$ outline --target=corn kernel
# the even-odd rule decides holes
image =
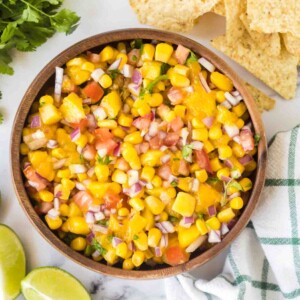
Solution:
[[[248,178],[244,178],[240,180],[239,183],[242,187],[244,192],[246,192],[250,190],[251,188],[252,190],[252,181]]]
[[[163,152],[162,152],[158,150],[150,150],[141,155],[141,162],[143,166],[147,166],[154,167],[161,164],[160,159],[163,155]],[[125,159],[124,155],[123,156]]]
[[[134,209],[138,211],[142,211],[145,207],[145,205],[144,201],[140,198],[134,197],[135,198],[131,198],[129,201],[130,206],[134,208]]]
[[[147,102],[151,107],[157,107],[163,103],[163,96],[159,93],[153,93],[149,99],[148,98]]]
[[[72,59],[67,62],[66,65],[68,67],[75,66],[79,66],[80,68],[85,61],[86,63],[86,59],[82,57],[76,57]]]
[[[118,120],[118,122],[121,126],[130,127],[133,121],[133,118],[130,116],[123,113],[120,113]]]
[[[117,48],[119,52],[126,53],[126,47],[125,43],[121,42],[120,41],[117,45]]]
[[[231,80],[226,76],[218,72],[212,72],[210,75],[210,79],[213,84],[218,88],[223,91],[228,92],[232,91],[233,87],[233,84]]]
[[[216,172],[223,167],[222,166],[222,165],[218,158],[219,157],[216,157],[210,160],[210,162],[211,166],[213,171]]]
[[[56,230],[61,227],[62,223],[62,219],[59,217],[55,217],[57,218],[53,219],[47,215],[45,217],[46,222],[48,226],[51,230]]]
[[[139,232],[141,233],[136,234],[133,238],[134,243],[138,250],[144,251],[148,249],[148,239],[147,234],[143,231]]]
[[[240,197],[236,197],[231,200],[230,201],[230,206],[233,210],[234,209],[238,210],[242,208],[244,204],[243,199]]]
[[[247,109],[245,104],[244,102],[240,102],[240,103],[232,108],[232,111],[239,117],[240,117],[245,113]]]
[[[176,114],[175,111],[172,110],[170,111],[165,115],[164,119],[166,122],[170,122],[174,120],[176,118]]]
[[[236,122],[237,127],[240,129],[244,126],[245,123],[243,119],[238,119]]]
[[[121,217],[125,217],[129,215],[129,210],[125,207],[123,207],[118,210],[118,215]]]
[[[124,139],[124,141],[132,144],[138,144],[142,143],[143,139],[142,135],[141,137],[141,133],[140,131],[136,131],[132,133],[127,135]]]
[[[113,129],[117,128],[118,126],[117,122],[114,120],[99,120],[97,123],[97,124],[100,128],[104,128]]]
[[[178,64],[176,65],[175,65],[173,69],[175,73],[185,76],[188,76],[189,70],[189,68],[188,67],[183,65]]]
[[[136,150],[131,144],[127,143],[123,143],[121,152],[123,157],[129,164],[132,169],[137,170],[141,169],[141,163],[143,155],[141,157],[141,161],[138,154]],[[144,154],[146,154],[152,153],[151,152],[151,150]]]
[[[43,106],[45,104],[53,104],[54,102],[54,101],[53,97],[49,95],[44,95],[46,96],[42,96],[39,100],[40,105]]]
[[[193,129],[192,132],[192,138],[193,140],[202,141],[206,141],[208,138],[208,130],[205,128],[201,128],[197,129]]]
[[[110,46],[106,46],[100,53],[100,60],[101,62],[105,62],[114,58],[114,49]]]
[[[183,119],[185,116],[186,111],[186,107],[183,105],[176,105],[174,108],[175,115],[181,117]]]
[[[88,141],[88,139],[86,135],[82,134],[73,142],[76,144],[76,145],[82,148],[84,148],[86,145]]]
[[[161,214],[164,209],[165,205],[164,204],[159,198],[153,196],[149,196],[145,198],[145,201],[147,205],[151,212],[155,215],[157,215]]]
[[[69,218],[74,217],[78,217],[82,216],[82,212],[78,206],[73,202],[72,201],[69,205],[69,215],[68,213]]]
[[[141,174],[141,179],[146,181],[150,183],[153,178],[155,174],[155,169],[152,167],[147,166],[143,168]]]
[[[77,216],[75,217],[71,217],[68,219],[69,231],[76,234],[81,234],[85,235],[89,233],[90,231],[90,230],[87,223],[86,224],[85,218]]]
[[[83,251],[85,249],[87,244],[85,238],[81,237],[76,237],[78,238],[73,239],[70,244],[70,246],[73,250],[78,251]]]
[[[225,92],[223,91],[217,91],[216,95],[216,99],[218,103],[220,103],[224,102],[226,98],[225,97]]]
[[[150,113],[151,111],[151,107],[146,103],[143,104],[143,105],[137,108],[137,111],[140,116],[144,116]]]
[[[208,233],[208,231],[205,221],[202,219],[197,219],[196,222],[196,226],[201,235],[204,235]]]
[[[58,159],[62,159],[66,157],[67,155],[65,151],[61,148],[56,148],[51,151],[51,156],[52,156]]]
[[[96,165],[94,170],[96,175],[99,182],[106,182],[108,179],[108,177],[110,173],[109,166],[107,165],[102,165],[98,164],[100,165]]]
[[[105,89],[110,87],[112,85],[112,81],[111,77],[107,74],[105,74],[101,76],[99,80],[100,85]]]
[[[134,252],[132,256],[132,262],[135,267],[139,267],[144,261],[145,257],[144,253],[141,251],[138,250]]]
[[[118,137],[122,139],[126,136],[126,133],[122,128],[118,127],[114,129],[113,128],[112,132],[115,137]]]
[[[173,52],[173,47],[170,45],[166,43],[160,43],[156,45],[155,54],[155,59],[156,61],[160,61],[166,63],[167,63],[169,59],[170,59]]]
[[[242,146],[239,144],[235,142],[234,142],[232,146],[232,151],[235,156],[239,158],[243,157],[245,154],[245,152]]]
[[[21,143],[20,148],[20,153],[23,155],[27,155],[29,152],[29,148],[25,143]]]
[[[79,182],[83,182],[84,180],[88,179],[87,173],[84,173],[80,174],[76,174],[79,181]]]
[[[157,247],[161,239],[162,235],[161,231],[157,228],[151,228],[148,233],[148,245],[151,247]]]
[[[120,184],[124,184],[127,183],[128,178],[127,174],[123,171],[117,169],[117,170],[114,171],[112,175],[112,181],[116,182]]]
[[[172,206],[172,210],[182,215],[183,216],[191,216],[194,212],[196,203],[196,199],[191,195],[187,193],[183,192],[179,192],[176,197],[175,201]]]
[[[161,187],[162,185],[162,181],[161,177],[160,177],[157,175],[155,175],[152,180],[151,182],[154,187]]]
[[[171,187],[167,188],[166,192],[169,197],[171,198],[175,198],[177,194],[177,192],[175,188],[174,187]]]
[[[219,158],[222,160],[224,160],[232,156],[232,149],[227,145],[225,146],[221,146],[218,148]]]
[[[191,165],[190,168],[190,172],[193,173],[196,171],[200,170],[200,167],[198,163],[195,163]]]
[[[81,67],[82,69],[83,70],[91,72],[93,72],[95,68],[94,64],[90,62],[84,62]]]
[[[247,172],[251,172],[255,170],[257,166],[257,163],[253,160],[249,162],[245,167],[245,169]]]
[[[54,197],[53,193],[50,192],[46,190],[43,190],[39,192],[39,196],[42,201],[47,202],[52,202],[54,198]]]
[[[227,223],[232,220],[235,216],[234,212],[233,212],[231,207],[230,207],[228,208],[227,208],[218,213],[217,217],[221,223]]]
[[[217,217],[213,217],[209,218],[208,220],[206,220],[205,224],[206,222],[207,227],[213,230],[219,230],[221,226],[221,224]]]
[[[171,84],[175,87],[183,87],[181,88],[188,87],[190,85],[190,81],[187,77],[177,73],[173,72],[170,78]]]
[[[207,152],[205,153],[209,153],[212,152],[215,148],[213,144],[208,140],[206,141],[204,141],[203,144],[204,144],[203,149]]]
[[[199,183],[203,183],[208,179],[208,175],[205,169],[201,169],[203,170],[199,170],[195,172],[195,174],[196,178],[201,182]]]
[[[60,214],[60,215],[65,217],[69,216],[69,210],[70,212],[69,207],[67,204],[63,203],[62,203],[59,208]]]
[[[124,260],[122,266],[123,269],[128,270],[132,270],[134,267],[134,265],[131,258],[128,258]]]
[[[124,259],[126,258],[128,252],[128,248],[126,243],[125,242],[121,242],[121,243],[117,245],[116,250],[116,255]]]
[[[160,215],[159,221],[161,222],[169,220],[168,219],[168,215],[164,210]]]
[[[120,70],[122,70],[125,64],[127,63],[128,59],[127,55],[124,53],[119,53],[116,57],[116,59],[121,59],[121,61],[118,68]]]
[[[152,61],[154,56],[155,50],[155,49],[154,45],[147,43],[143,45],[142,53],[141,58],[144,61]]]
[[[222,131],[220,127],[218,126],[212,126],[209,130],[209,138],[213,140],[216,140],[221,138],[222,136]]]
[[[225,167],[226,168],[223,168],[217,171],[217,179],[218,177],[221,181],[223,176],[226,177],[230,177],[230,172],[229,168]]]

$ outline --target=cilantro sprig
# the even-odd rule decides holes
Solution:
[[[193,62],[197,62],[199,58],[198,58],[194,52],[190,51],[190,54],[186,62],[187,64]]]
[[[254,142],[255,146],[259,146],[258,145],[260,141],[261,137],[259,134],[255,134],[254,137]]]
[[[104,255],[108,252],[107,251],[95,238],[92,241],[91,246],[101,254],[99,255]]]
[[[221,203],[221,206],[225,206],[226,205],[228,200],[227,197],[228,188],[230,187],[234,187],[235,188],[239,191],[243,191],[243,189],[241,185],[241,184],[234,180],[229,181],[226,185],[224,181],[224,193],[222,199],[220,203]]]
[[[104,165],[108,165],[111,161],[112,163],[112,161],[109,156],[106,156],[102,157],[98,155],[97,157],[97,161],[98,163]]]
[[[156,78],[151,82],[144,88],[141,91],[139,97],[143,96],[148,93],[151,94],[153,90],[153,89],[157,83],[163,80],[165,80],[169,79],[168,75],[164,74],[165,75],[161,75]]]

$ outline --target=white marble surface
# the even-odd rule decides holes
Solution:
[[[15,70],[14,76],[0,76],[0,89],[3,93],[3,99],[0,103],[0,107],[5,116],[5,122],[0,128],[0,189],[2,193],[2,203],[0,207],[0,222],[11,226],[20,237],[24,245],[27,257],[27,265],[28,271],[35,267],[52,265],[61,267],[78,277],[93,294],[93,299],[106,300],[125,299],[135,300],[165,299],[163,280],[132,281],[118,279],[102,276],[83,268],[66,258],[49,245],[37,232],[25,215],[18,203],[12,184],[10,166],[9,147],[12,124],[15,113],[25,91],[38,72],[54,57],[60,52],[77,41],[92,35],[115,29],[139,27],[146,27],[139,24],[127,1],[128,0],[91,0],[87,1],[73,0],[65,0],[65,6],[76,11],[81,17],[81,23],[77,30],[69,37],[58,33],[34,53],[15,53],[13,66]],[[234,62],[221,55],[246,80],[260,88],[277,99],[276,108],[270,112],[262,114],[268,138],[278,131],[287,130],[300,122],[300,92],[298,88],[297,99],[290,101],[285,101],[276,96],[273,92]],[[224,32],[225,23],[223,18],[208,14],[201,18],[199,23],[187,36],[201,43],[210,48],[209,43],[210,39]],[[207,279],[214,277],[222,268],[226,252],[192,273]]]

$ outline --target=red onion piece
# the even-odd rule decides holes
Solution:
[[[121,243],[123,242],[122,239],[121,239],[117,237],[113,237],[112,240],[112,246],[115,248]]]
[[[169,240],[168,238],[168,234],[163,234],[161,238],[159,247],[162,248],[166,248],[168,245]]]
[[[121,143],[117,143],[117,145],[114,150],[113,153],[114,156],[119,157],[121,154]]]
[[[235,192],[237,193],[234,193],[227,198],[230,200],[234,198],[242,196],[241,195],[241,193],[239,192]]]
[[[197,150],[201,150],[203,147],[204,146],[202,142],[198,141],[194,141],[190,143],[190,144],[192,148],[192,149]]]
[[[62,195],[62,191],[57,191],[59,192],[55,192],[55,196],[56,198],[60,198]]]
[[[172,223],[168,221],[162,221],[164,222],[156,223],[155,226],[157,227],[164,233],[171,233],[175,232],[175,229]]]
[[[235,136],[239,135],[239,128],[235,125],[226,125],[226,123],[223,127],[227,135],[232,138]]]
[[[234,167],[233,163],[229,160],[228,159],[224,161],[224,163],[229,169],[230,167],[230,169]]]
[[[75,185],[78,190],[82,191],[86,190],[86,188],[82,183],[78,182],[76,182]]]
[[[105,218],[105,216],[103,212],[102,211],[94,213],[95,220],[98,221],[106,219]]]
[[[215,205],[212,205],[208,207],[208,212],[209,216],[213,216],[216,215],[216,209]]]
[[[58,142],[54,140],[48,140],[47,144],[47,148],[52,149],[56,148],[58,146]]]
[[[95,236],[95,234],[91,231],[86,237],[87,242],[91,244],[93,240],[93,239]]]
[[[88,211],[85,216],[85,221],[89,224],[93,224],[95,222],[94,213],[89,211]]]
[[[137,96],[141,93],[140,92],[141,87],[138,85],[133,83],[129,83],[131,84],[127,84],[129,85],[127,86],[129,91],[131,91],[129,92],[135,96]]]
[[[219,230],[211,230],[209,233],[208,242],[211,243],[217,243],[221,242],[221,234]]]
[[[81,164],[73,164],[69,166],[69,168],[71,172],[72,173],[77,174],[81,174],[86,172],[87,170],[85,166]]]
[[[222,223],[221,228],[221,234],[224,235],[228,233],[229,231],[229,227],[228,229],[227,223]]]
[[[210,73],[214,72],[215,68],[215,66],[206,59],[203,57],[201,57],[198,61],[202,66],[210,72],[212,72]]]
[[[202,86],[207,93],[210,93],[211,91],[211,90],[208,85],[207,82],[203,76],[201,72],[199,74],[200,81],[202,85]]]
[[[205,241],[206,240],[206,236],[204,235],[199,237],[187,247],[185,251],[188,253],[192,253],[193,252],[201,246]]]
[[[227,225],[230,231],[232,228],[233,228],[237,221],[236,219],[233,219],[230,221],[229,222]]]
[[[120,58],[116,60],[110,65],[110,68],[109,66],[108,71],[114,70],[118,69],[118,68],[120,65],[122,59]]]
[[[60,204],[60,200],[58,198],[54,198],[53,205],[54,207],[53,208],[58,211],[59,211]]]
[[[243,157],[238,159],[239,162],[243,165],[245,165],[252,161],[253,159],[250,155],[246,155]]]
[[[192,216],[190,217],[183,217],[179,223],[180,226],[187,228],[191,227],[191,226],[194,222],[194,217]]]
[[[62,168],[67,160],[68,159],[63,159],[53,162],[53,169],[56,169],[54,170]]]
[[[203,119],[202,118],[202,122],[209,128],[211,128],[211,125],[212,127],[214,121],[214,117],[210,116],[211,117],[207,117]]]
[[[183,65],[184,64],[186,60],[189,55],[190,51],[189,49],[181,45],[178,45],[178,46],[175,51],[175,58],[177,59],[178,63]]]
[[[39,115],[37,115],[33,117],[32,118],[30,126],[32,128],[37,128],[41,127],[41,119]]]
[[[128,249],[131,251],[135,251],[136,248],[133,241],[131,241],[128,245]]]
[[[228,109],[231,109],[232,105],[231,104],[228,100],[223,101],[220,105],[223,106]]]
[[[95,130],[93,129],[97,128],[97,123],[95,118],[93,114],[89,114],[85,117],[87,117],[87,127],[92,130]]]
[[[241,101],[239,100],[234,96],[230,93],[229,92],[225,92],[224,97],[225,95],[226,100],[233,106],[235,106]]]
[[[55,70],[55,82],[54,95],[55,101],[59,102],[61,97],[61,93],[63,78],[64,69],[59,67],[56,67]]]
[[[109,233],[108,232],[108,228],[105,226],[99,224],[95,224],[92,226],[92,230],[95,232],[99,232],[105,234]]]
[[[142,82],[142,76],[140,72],[138,71],[140,70],[134,69],[133,72],[132,78],[132,82],[138,86],[141,86]]]
[[[233,179],[227,176],[221,175],[220,178],[221,180],[227,183],[231,181]]]
[[[71,133],[70,135],[71,139],[73,142],[77,140],[80,136],[81,134],[79,126],[78,128],[74,129]]]
[[[95,167],[91,167],[87,172],[88,177],[92,177],[94,175],[95,171]]]
[[[162,256],[162,252],[160,247],[155,247],[154,251],[155,249],[155,256],[157,257],[161,257]]]
[[[129,65],[130,64],[125,64],[123,67],[123,68],[121,72],[124,76],[124,77],[128,78],[132,78],[134,69],[133,66]]]
[[[99,258],[101,255],[101,253],[97,250],[92,253],[92,257],[95,259]]]
[[[236,91],[232,91],[231,94],[236,97],[237,96],[241,95],[240,94],[239,91],[235,90]]]
[[[49,210],[47,214],[51,219],[56,219],[60,214],[61,213],[57,210],[53,208]]]

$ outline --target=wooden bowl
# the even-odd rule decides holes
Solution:
[[[83,266],[100,273],[127,279],[156,279],[171,276],[191,270],[204,264],[221,252],[238,236],[249,221],[252,213],[257,204],[264,184],[267,155],[267,147],[265,134],[260,114],[252,97],[246,89],[243,82],[235,72],[220,58],[208,49],[194,41],[185,37],[172,33],[149,29],[125,29],[105,33],[93,36],[75,44],[64,51],[47,64],[34,80],[28,89],[23,98],[16,115],[13,126],[11,145],[11,163],[14,186],[20,203],[28,217],[40,233],[47,241],[64,255]],[[234,85],[243,97],[249,111],[255,131],[261,138],[258,149],[257,160],[257,168],[254,177],[254,185],[247,204],[236,224],[221,242],[183,264],[173,267],[165,265],[158,266],[153,269],[126,270],[96,262],[73,250],[53,233],[42,220],[35,211],[25,190],[20,165],[20,155],[19,151],[22,135],[22,131],[28,114],[32,104],[42,93],[47,87],[54,84],[54,71],[56,66],[62,66],[70,59],[88,50],[97,49],[107,44],[120,41],[136,39],[137,38],[165,41],[174,44],[181,44],[198,54],[209,59],[213,64],[233,81]]]

